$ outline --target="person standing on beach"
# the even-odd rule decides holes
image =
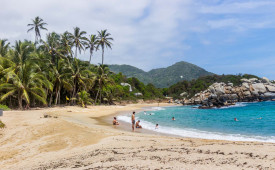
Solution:
[[[132,122],[132,131],[134,131],[135,121],[135,113],[134,111],[131,118]]]

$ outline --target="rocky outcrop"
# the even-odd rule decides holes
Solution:
[[[254,78],[249,79],[241,79],[242,84],[239,86],[233,86],[233,83],[214,83],[206,90],[196,94],[190,99],[184,99],[182,104],[201,104],[201,108],[205,108],[220,107],[224,106],[233,105],[237,102],[243,102],[271,100],[275,100],[275,84],[271,83],[267,78],[260,79]]]

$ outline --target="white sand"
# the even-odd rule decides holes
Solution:
[[[0,118],[7,126],[5,130],[0,130],[0,169],[70,169],[74,168],[83,169],[157,169],[163,168],[172,169],[264,169],[275,169],[275,143],[247,142],[240,142],[209,140],[184,138],[179,138],[134,132],[123,131],[97,121],[100,117],[109,115],[124,111],[133,111],[148,106],[155,106],[158,104],[132,104],[125,106],[92,106],[86,109],[75,106],[62,107],[25,111],[12,111],[4,112],[4,116]],[[43,118],[44,113],[59,117],[57,118]]]

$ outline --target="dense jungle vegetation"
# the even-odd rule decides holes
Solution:
[[[97,34],[89,34],[77,27],[74,28],[72,33],[67,31],[61,34],[54,32],[47,32],[45,40],[41,39],[41,31],[47,31],[47,24],[41,18],[37,17],[30,24],[26,25],[30,28],[26,31],[35,33],[35,42],[28,40],[23,41],[19,40],[12,45],[7,39],[0,39],[0,104],[6,105],[11,108],[27,109],[31,107],[51,106],[63,104],[70,105],[74,105],[78,104],[84,107],[88,104],[113,104],[114,101],[144,99],[154,99],[163,97],[161,90],[156,88],[151,84],[145,85],[136,78],[127,78],[121,74],[116,74],[110,71],[106,65],[104,65],[105,50],[112,49],[113,43],[113,39],[107,30],[98,31]],[[101,52],[102,62],[98,65],[91,64],[92,57],[95,52]],[[89,61],[85,61],[79,60],[77,56],[86,50],[89,51]],[[132,87],[132,91],[129,90],[129,86],[122,86],[121,83],[129,83]],[[142,93],[142,96],[136,96],[135,93]]]

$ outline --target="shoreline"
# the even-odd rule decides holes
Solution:
[[[132,130],[132,124],[128,122],[123,121],[119,121],[120,124],[115,126],[111,124],[113,120],[113,117],[117,117],[123,115],[130,114],[133,112],[129,111],[124,111],[120,112],[117,112],[113,114],[94,119],[97,120],[99,124],[114,128],[114,129],[119,130],[123,132],[140,133],[143,134],[141,133],[152,135],[162,136],[173,137],[180,137],[184,138],[182,136],[170,134],[165,133],[157,132],[156,131],[144,128],[138,129],[136,127],[134,132]],[[163,106],[154,106],[142,107],[134,111],[137,113],[150,110],[155,110],[151,107],[175,107],[179,105],[173,105],[171,106],[171,104],[167,105],[164,104]]]
[[[100,120],[102,118],[126,111],[141,110],[145,107],[152,107],[157,104],[132,104],[124,106],[90,106],[87,108],[82,108],[74,106],[50,108],[38,110],[22,111],[6,111],[1,119],[7,126],[6,130],[0,130],[0,165],[1,169],[68,169],[76,168],[83,169],[108,169],[112,168],[123,169],[158,169],[162,168],[175,169],[195,169],[222,169],[243,168],[255,169],[275,167],[275,143],[253,142],[239,142],[220,140],[215,140],[169,136],[155,133],[138,132],[132,133],[131,130],[127,131],[113,128],[111,124],[105,123]],[[45,113],[54,116],[58,118],[42,118]],[[164,105],[172,106],[170,104],[164,104],[159,107]]]
[[[193,129],[195,130],[187,130],[179,128],[167,127],[163,127],[167,129],[167,128],[175,130],[180,133],[181,131],[185,131],[188,133],[193,133],[193,135],[189,134],[191,136],[185,135],[178,135],[166,132],[158,131],[151,129],[144,128],[140,129],[135,129],[135,133],[145,133],[147,134],[171,137],[187,138],[194,139],[212,140],[223,141],[244,142],[258,142],[271,143],[275,143],[274,139],[270,139],[266,140],[264,136],[251,136],[235,134],[214,132],[211,132],[199,130]],[[122,111],[124,112],[119,112],[99,119],[97,120],[116,129],[129,132],[132,132],[131,127],[131,123],[128,122],[124,120],[118,120],[120,124],[121,125],[115,126],[111,125],[112,120],[114,116],[118,117],[121,116],[125,116],[128,112],[130,117],[131,111]],[[144,107],[135,112],[137,113],[150,110],[154,111],[156,110],[151,107]],[[212,136],[213,137],[204,136],[196,137],[195,133],[198,136],[207,134]],[[170,106],[158,106],[161,107],[176,107],[179,105],[172,105],[174,106],[168,105]],[[232,106],[225,107],[225,108],[232,107],[240,107],[236,105]],[[248,103],[250,102],[239,102],[236,104]],[[223,109],[223,108],[219,108],[219,109]]]

